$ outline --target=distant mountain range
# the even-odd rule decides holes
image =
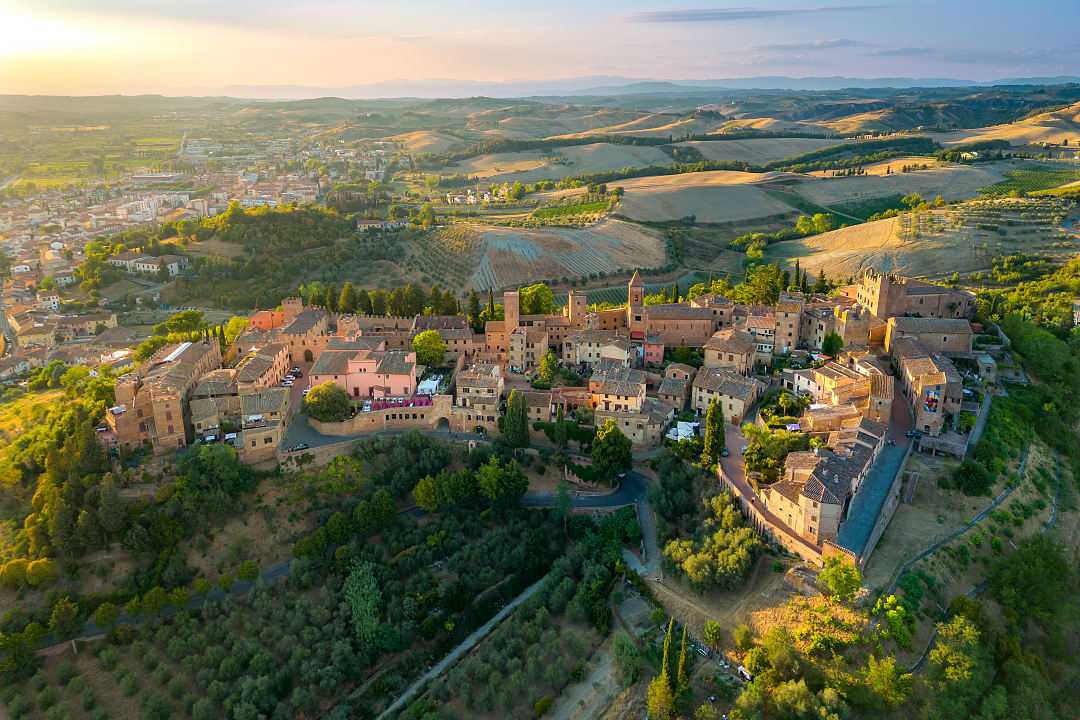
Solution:
[[[298,85],[256,85],[230,86],[219,91],[230,97],[268,99],[306,99],[324,97],[337,97],[349,99],[404,98],[458,98],[482,96],[501,98],[632,95],[637,94],[662,95],[683,95],[732,90],[791,90],[802,91],[880,88],[985,87],[999,85],[1055,85],[1080,82],[1080,76],[1009,78],[988,82],[980,82],[950,78],[908,78],[902,77],[858,78],[837,76],[796,78],[779,76],[702,80],[647,80],[608,76],[590,76],[548,81],[514,81],[498,82],[447,80],[391,81],[341,87],[317,87]]]

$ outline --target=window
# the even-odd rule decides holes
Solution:
[[[273,438],[269,436],[268,436],[263,439],[264,445],[271,444]]]

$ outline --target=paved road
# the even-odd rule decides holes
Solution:
[[[546,579],[546,576],[522,592],[494,616],[471,634],[435,665],[414,682],[378,716],[376,720],[381,720],[400,709],[418,693],[428,683],[440,675],[474,647],[514,610],[540,589]]]

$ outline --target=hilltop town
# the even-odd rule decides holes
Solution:
[[[1076,698],[1078,520],[1080,328],[1080,89],[1070,83],[961,89],[709,92],[683,89],[580,98],[272,102],[162,97],[58,100],[0,99],[22,115],[0,129],[0,712],[19,718],[557,718],[740,720],[873,718],[1066,717]]]

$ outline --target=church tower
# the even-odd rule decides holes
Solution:
[[[636,270],[628,284],[627,326],[632,339],[641,339],[645,337],[646,325],[644,311],[644,302],[645,286],[639,274]]]

